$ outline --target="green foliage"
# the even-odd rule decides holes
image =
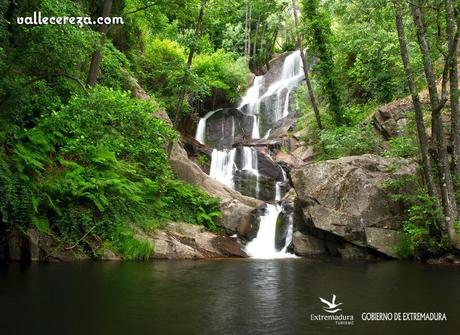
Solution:
[[[218,198],[213,198],[200,189],[193,186],[177,180],[171,180],[167,185],[162,197],[154,205],[159,220],[183,221],[194,224],[201,224],[213,231],[216,227],[217,221],[216,219],[220,217],[219,202]]]
[[[204,208],[200,206],[200,212],[197,216],[197,222],[201,224],[208,228],[208,229],[212,231],[215,231],[220,230],[219,229],[215,221],[217,219],[222,217],[222,215],[219,209],[217,208],[209,212]]]
[[[359,155],[367,153],[375,153],[378,147],[379,139],[370,125],[368,126],[340,127],[332,129],[327,129],[320,131],[318,137],[319,141],[316,148],[319,153],[318,158],[320,160],[340,158],[344,156]]]
[[[0,118],[6,122],[2,122],[0,127],[8,123],[7,130],[14,133],[13,125],[22,128],[32,128],[38,118],[51,112],[59,107],[61,103],[65,103],[72,94],[83,90],[81,83],[85,82],[91,51],[99,37],[87,27],[82,28],[72,25],[28,25],[8,24],[7,29],[10,38],[6,38],[0,52]],[[16,6],[11,6],[12,11],[7,19],[14,23],[16,16],[23,16],[32,15],[32,11],[41,11],[43,16],[80,16],[85,13],[72,1],[68,0],[60,1],[42,0],[40,1],[24,1]],[[2,60],[7,66],[1,66]]]
[[[335,63],[333,57],[332,42],[331,19],[327,12],[320,4],[320,0],[305,0],[303,3],[303,9],[302,14],[305,26],[304,33],[309,50],[318,58],[318,63],[313,67],[313,71],[318,73],[317,78],[322,92],[322,96],[334,121],[335,125],[340,126],[344,124],[346,120],[344,119],[342,101],[342,90],[337,76]]]
[[[222,50],[218,50],[212,54],[200,54],[195,57],[193,65],[193,70],[197,77],[201,78],[205,84],[206,95],[208,96],[214,93],[219,92],[225,96],[230,102],[236,102],[245,91],[247,82],[248,72],[243,58],[236,59],[234,53],[227,53]]]
[[[436,199],[429,197],[417,176],[406,176],[398,178],[387,180],[384,185],[385,189],[392,193],[391,197],[393,201],[398,202],[406,209],[402,224],[402,232],[397,249],[398,254],[404,258],[411,258],[423,260],[429,257],[435,257],[447,251],[449,247],[449,239],[439,226],[443,219],[443,211],[436,206]]]
[[[402,157],[404,158],[413,157],[417,155],[419,151],[418,146],[411,137],[400,136],[402,137],[397,137],[389,139],[389,149],[385,151],[384,155],[387,157]]]
[[[0,182],[7,192],[1,197],[0,206],[3,221],[14,224],[14,215],[21,214],[20,221],[23,226],[31,222],[39,231],[57,234],[70,244],[77,244],[84,249],[88,247],[87,240],[98,236],[111,243],[113,247],[129,259],[147,257],[152,248],[147,242],[138,240],[132,232],[131,225],[143,226],[153,217],[160,221],[178,220],[204,225],[211,229],[215,228],[213,219],[217,214],[219,203],[197,188],[174,180],[165,150],[167,144],[175,139],[175,133],[165,122],[152,116],[159,107],[152,103],[132,98],[126,93],[96,86],[86,95],[74,95],[70,102],[51,114],[40,119],[36,127],[20,133],[11,158],[17,175],[11,174],[11,169],[6,163],[1,166]],[[27,190],[26,196],[18,199],[18,193]],[[22,204],[23,208],[21,213],[14,207]],[[29,185],[26,190],[20,185]]]
[[[168,111],[173,111],[177,105],[177,98],[179,94],[184,75],[186,58],[185,57],[185,50],[177,42],[165,39],[156,39],[147,43],[144,53],[136,58],[136,62],[138,66],[137,76],[139,77],[141,84],[158,98]]]
[[[203,154],[198,154],[196,161],[196,162],[200,167],[204,167],[209,164],[209,157],[207,155]]]
[[[244,60],[233,53],[227,53],[221,50],[208,54],[197,54],[193,59],[192,69],[188,70],[186,64],[186,50],[177,42],[166,39],[156,39],[147,43],[145,53],[135,58],[138,65],[138,75],[143,85],[158,98],[169,113],[171,117],[175,117],[175,113],[183,90],[188,94],[180,112],[185,115],[193,110],[191,106],[198,102],[205,102],[205,100],[211,100],[215,97],[226,100],[230,103],[235,102],[245,90],[246,86],[248,71]]]
[[[154,248],[150,241],[144,239],[139,237],[136,237],[133,231],[127,227],[119,226],[114,234],[108,237],[109,246],[123,254],[125,259],[130,260],[144,260],[149,259],[152,254]]]
[[[440,236],[438,223],[442,220],[443,216],[442,211],[435,207],[435,200],[429,197],[425,194],[420,194],[410,200],[412,204],[407,212],[407,218],[403,224],[403,233],[397,250],[401,257],[406,258],[424,259],[430,256],[438,256],[447,250],[449,245],[447,236]]]
[[[405,91],[404,72],[401,60],[397,34],[394,19],[394,8],[391,1],[377,0],[360,0],[354,1],[328,0],[329,12],[334,16],[334,31],[335,35],[334,52],[340,80],[347,89],[348,100],[361,103],[370,100],[374,100],[378,102],[386,102],[406,94]],[[406,27],[409,51],[413,65],[416,74],[421,73],[421,60],[415,35],[413,31],[411,19],[408,12]]]
[[[113,44],[107,41],[104,46],[102,53],[103,55],[102,57],[101,72],[98,78],[98,82],[102,85],[115,89],[126,90],[130,89],[130,81],[128,76],[131,75],[130,70],[130,65],[128,60],[126,56],[121,52],[113,46]]]

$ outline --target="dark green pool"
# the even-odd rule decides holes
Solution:
[[[460,269],[399,262],[365,263],[350,263],[331,261],[310,261],[303,259],[282,259],[276,260],[162,261],[147,263],[102,263],[21,265],[15,264],[0,267],[0,334],[238,334],[460,334]],[[361,321],[362,312],[441,312],[446,314],[448,321]],[[342,314],[354,316],[354,325],[339,326],[333,321],[311,321],[311,314],[326,314],[318,297],[331,301],[332,294],[336,295]]]

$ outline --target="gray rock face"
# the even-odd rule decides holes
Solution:
[[[293,234],[293,241],[294,251],[296,255],[307,257],[323,256],[326,255],[326,246],[324,241],[316,237],[308,235],[305,235],[298,231]]]
[[[416,173],[415,165],[408,160],[388,159],[373,155],[345,157],[340,159],[308,164],[292,172],[292,182],[298,196],[298,203],[305,220],[311,224],[312,228],[331,233],[357,246],[370,248],[392,257],[396,257],[396,248],[401,227],[401,221],[404,208],[390,199],[390,191],[385,188],[385,181],[399,177],[412,175]]]
[[[65,244],[52,235],[41,233],[36,230],[31,228],[24,232],[14,229],[6,233],[5,246],[6,252],[2,255],[1,259],[11,261],[17,261],[26,262],[37,261],[58,262],[62,261],[67,262],[83,260],[89,259],[89,257],[80,252],[77,248],[73,248]]]
[[[227,108],[218,111],[209,118],[206,123],[207,123],[205,134],[205,143],[211,147],[220,149],[225,148],[231,148],[234,142],[245,142],[251,139],[252,130],[254,118],[243,113],[239,109]]]
[[[152,236],[152,240],[154,248],[153,258],[162,259],[192,259],[215,258],[232,256],[233,257],[246,257],[246,255],[241,249],[239,245],[234,239],[224,236],[220,236],[204,230],[203,226],[197,226],[184,223],[171,223],[163,230],[155,231]]]

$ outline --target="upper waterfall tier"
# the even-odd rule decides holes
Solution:
[[[305,79],[299,50],[287,55],[284,59],[273,65],[269,72],[262,76],[256,76],[237,108],[228,108],[210,112],[204,117],[200,119],[195,136],[198,141],[216,148],[228,148],[236,142],[243,142],[268,136],[275,123],[289,114],[292,110],[291,106],[293,101],[290,93]]]

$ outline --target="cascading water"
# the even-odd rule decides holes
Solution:
[[[250,173],[256,177],[256,198],[257,196],[258,198],[260,189],[259,184],[259,176],[258,165],[257,150],[251,147],[243,147],[242,160],[242,166],[241,170],[246,171]]]
[[[260,217],[259,229],[256,237],[246,245],[245,251],[249,256],[257,258],[281,258],[292,257],[292,255],[283,250],[279,251],[276,248],[275,244],[276,226],[278,217],[282,209],[280,205],[267,204],[266,214]]]
[[[304,79],[304,74],[300,55],[300,51],[296,51],[287,56],[283,63],[280,78],[269,86],[266,92],[254,102],[252,102],[252,109],[255,110],[260,111],[260,105],[264,104],[266,110],[270,111],[272,114],[273,123],[287,116],[289,113],[290,92]],[[255,94],[252,91],[251,94]]]
[[[215,179],[229,187],[232,188],[234,187],[234,171],[235,163],[236,149],[226,150],[228,149],[220,150],[214,149],[212,153],[212,157],[210,171],[210,176]]]
[[[287,56],[284,60],[279,77],[265,89],[265,76],[256,76],[251,87],[247,90],[246,94],[242,99],[240,105],[237,109],[242,114],[253,118],[251,135],[251,139],[261,139],[261,117],[264,117],[265,127],[269,119],[269,129],[265,128],[263,138],[267,139],[275,122],[287,116],[289,112],[291,91],[304,79],[304,75],[299,51],[295,51]],[[251,257],[260,258],[283,258],[296,256],[286,252],[292,241],[293,230],[292,217],[288,216],[288,226],[284,246],[280,249],[276,249],[277,220],[283,209],[279,202],[282,198],[287,179],[285,173],[282,169],[282,180],[276,181],[274,186],[275,204],[267,203],[266,214],[260,217],[260,223],[258,232],[256,237],[246,245],[245,250]],[[259,197],[260,188],[258,160],[258,151],[253,147],[244,146],[239,148],[217,150],[213,149],[210,176],[231,188],[235,188],[235,174],[241,172],[255,177],[255,195]],[[220,110],[207,113],[199,122],[195,138],[201,143],[206,143],[206,132],[207,120]],[[235,119],[232,115],[231,124],[232,139],[235,140]],[[223,127],[220,133],[224,134]]]
[[[247,91],[246,95],[242,99],[241,103],[238,109],[240,109],[246,106],[246,111],[249,115],[253,116],[253,123],[252,134],[252,139],[260,139],[259,126],[259,118],[260,106],[259,99],[260,91],[263,86],[264,80],[264,76],[256,76],[254,79],[253,84]]]
[[[198,124],[195,137],[197,141],[198,141],[203,144],[205,143],[205,139],[206,123],[207,119],[209,118],[217,112],[220,110],[215,110],[217,111],[212,111],[207,113],[204,117],[200,119]]]

